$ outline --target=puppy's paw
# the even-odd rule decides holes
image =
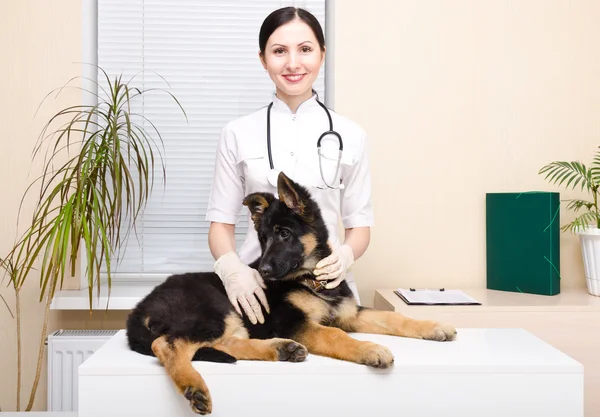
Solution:
[[[388,348],[374,343],[367,342],[367,346],[362,349],[362,356],[358,362],[372,367],[384,369],[389,367],[393,364],[394,360],[393,354],[391,352]]]
[[[302,345],[292,340],[283,340],[277,342],[276,347],[277,356],[279,361],[301,362],[305,360],[308,354],[308,350]]]
[[[204,392],[200,389],[193,387],[187,387],[184,392],[184,397],[190,401],[190,405],[193,411],[198,414],[205,415],[210,414],[212,410],[212,403],[210,395],[208,392]]]
[[[455,339],[457,334],[456,330],[453,326],[437,323],[434,322],[430,329],[429,329],[423,333],[423,339],[429,340],[440,341],[451,341]]]

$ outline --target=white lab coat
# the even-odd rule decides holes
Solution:
[[[343,144],[340,172],[335,184],[344,183],[344,189],[318,189],[315,185],[324,186],[319,169],[319,159],[317,151],[317,140],[323,132],[329,130],[329,122],[325,112],[316,101],[316,95],[302,103],[294,115],[285,103],[273,95],[273,105],[271,111],[271,146],[274,168],[283,172],[294,181],[307,187],[319,205],[330,235],[330,241],[334,247],[340,245],[339,237],[344,235],[338,228],[340,219],[344,228],[373,226],[373,212],[371,198],[371,186],[366,134],[359,126],[348,119],[330,110],[333,122],[333,129],[341,135]],[[214,175],[206,217],[208,221],[236,224],[244,196],[254,192],[270,192],[277,195],[277,189],[266,180],[270,168],[266,138],[266,126],[267,106],[257,111],[229,122],[223,129],[218,144]],[[321,163],[325,179],[331,185],[336,169],[339,145],[335,135],[329,135],[320,142],[323,156]],[[254,261],[260,254],[260,248],[255,229],[249,226],[245,240],[238,250],[239,258],[246,263]],[[346,280],[359,300],[352,272],[348,271]]]

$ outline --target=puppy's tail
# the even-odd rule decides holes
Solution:
[[[127,324],[127,336],[130,349],[141,354],[155,356],[151,348],[153,342],[156,338],[169,333],[169,329],[157,322],[148,318],[144,319],[142,314],[135,311],[128,317]],[[238,359],[220,350],[209,347],[202,347],[196,351],[192,360],[195,361],[202,361],[224,363],[235,363]]]
[[[202,361],[224,363],[234,363],[238,360],[233,356],[229,355],[229,354],[217,349],[210,347],[203,347],[198,349],[191,361]]]
[[[144,355],[155,356],[151,348],[152,343],[156,336],[152,334],[152,333],[148,326],[144,324],[144,321],[139,312],[135,311],[128,317],[126,325],[128,342],[130,349]]]

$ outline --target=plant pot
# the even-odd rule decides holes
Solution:
[[[591,294],[595,296],[600,296],[600,229],[593,227],[587,227],[582,231],[576,232],[580,239],[584,269],[588,291]]]

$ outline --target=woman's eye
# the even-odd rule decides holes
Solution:
[[[303,46],[301,50],[303,53],[307,53],[312,51],[312,48],[308,46]]]
[[[288,230],[284,229],[283,228],[280,232],[280,236],[285,239],[286,237],[287,239],[290,235],[290,232]]]
[[[276,54],[281,54],[285,52],[284,49],[280,48],[278,49],[277,49],[273,52]]]

